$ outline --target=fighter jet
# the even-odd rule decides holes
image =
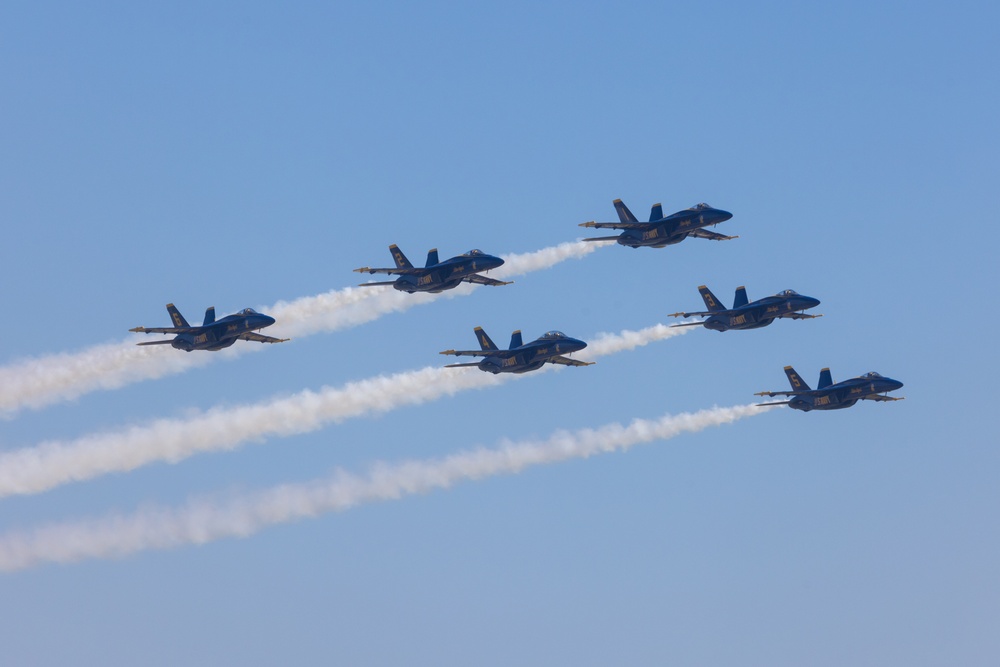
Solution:
[[[755,396],[791,396],[790,400],[786,401],[757,404],[761,406],[784,405],[801,411],[842,409],[853,406],[858,400],[891,401],[903,400],[904,397],[889,397],[885,393],[901,388],[903,383],[881,375],[875,371],[834,384],[829,368],[822,368],[817,389],[812,391],[791,366],[786,366],[784,369],[793,391],[759,392]]]
[[[715,296],[705,285],[700,285],[698,289],[708,310],[700,312],[680,312],[671,314],[670,317],[708,316],[706,320],[672,325],[672,327],[703,325],[709,330],[724,331],[731,329],[753,329],[770,325],[776,318],[801,319],[812,319],[823,315],[806,315],[800,311],[817,306],[821,302],[817,299],[799,294],[792,290],[785,290],[775,295],[749,302],[745,287],[741,286],[736,289],[733,309],[726,310]]]
[[[702,202],[692,207],[664,217],[661,203],[652,205],[649,223],[639,222],[636,218],[620,199],[616,199],[613,203],[621,222],[585,222],[578,226],[592,228],[609,228],[625,230],[618,236],[587,238],[583,241],[608,241],[613,240],[622,245],[636,248],[644,246],[658,248],[678,243],[689,236],[714,240],[729,240],[739,237],[722,235],[705,229],[730,219],[733,215],[726,211],[714,208]]]
[[[250,307],[216,321],[214,307],[209,307],[206,311],[203,326],[191,326],[172,303],[166,306],[175,327],[156,328],[136,327],[128,330],[132,332],[151,333],[177,334],[176,338],[139,343],[140,346],[169,344],[174,348],[187,351],[198,350],[216,351],[231,346],[238,340],[256,341],[263,343],[279,343],[289,340],[266,336],[253,332],[276,323],[274,318],[257,312]]]
[[[507,285],[512,283],[492,279],[478,274],[498,267],[504,264],[504,260],[475,249],[463,254],[440,262],[437,249],[429,250],[425,268],[415,268],[395,244],[388,247],[395,262],[396,268],[381,268],[361,267],[353,271],[372,274],[379,273],[401,275],[393,281],[363,283],[361,286],[391,285],[397,290],[408,292],[429,292],[436,293],[456,287],[463,281],[493,286]]]
[[[550,331],[533,341],[524,345],[520,329],[513,332],[508,350],[500,350],[481,327],[475,327],[475,333],[481,346],[481,350],[464,351],[448,350],[439,353],[444,355],[467,356],[483,356],[484,360],[477,362],[450,364],[445,367],[477,367],[481,370],[493,373],[522,373],[535,370],[547,363],[571,366],[584,366],[591,365],[595,362],[584,362],[561,356],[586,348],[587,344],[580,340],[569,337],[558,331]]]

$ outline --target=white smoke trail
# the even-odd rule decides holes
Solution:
[[[249,350],[261,350],[261,345],[237,345],[221,352],[183,354],[168,346],[137,347],[135,336],[117,342],[93,346],[79,351],[26,359],[0,368],[0,417],[10,417],[24,409],[37,409],[53,403],[75,399],[92,391],[116,389],[133,383],[183,372],[218,359],[231,359]],[[467,295],[475,289],[472,285],[465,284],[441,294],[405,294],[388,287],[350,287],[261,308],[262,312],[272,315],[279,322],[267,332],[279,337],[299,337],[351,327],[445,296]],[[495,276],[510,277],[548,268],[568,259],[583,257],[597,249],[595,244],[571,242],[533,252],[503,256],[506,264],[490,273]]]
[[[106,473],[129,471],[157,461],[178,462],[199,452],[232,450],[250,441],[260,441],[269,436],[285,436],[314,431],[326,425],[365,415],[386,412],[403,406],[420,404],[463,391],[497,385],[509,378],[525,376],[494,375],[471,368],[426,367],[419,370],[372,378],[347,384],[341,388],[325,387],[317,391],[306,390],[290,396],[248,405],[215,409],[183,419],[165,419],[115,432],[97,434],[66,442],[47,442],[31,447],[0,454],[0,497],[43,492],[65,483],[90,479]],[[605,356],[685,333],[689,328],[670,329],[661,324],[641,330],[602,335],[588,347],[589,357]]]
[[[180,508],[148,507],[131,514],[43,526],[32,531],[0,535],[0,570],[12,571],[50,562],[72,562],[87,558],[119,557],[144,550],[173,548],[188,544],[201,544],[225,538],[250,536],[268,526],[347,509],[365,503],[392,499],[449,487],[461,481],[517,473],[526,468],[630,448],[634,446],[739,420],[769,410],[749,405],[712,409],[649,420],[638,419],[626,426],[616,423],[593,429],[559,432],[543,441],[505,442],[493,450],[484,448],[456,453],[444,458],[395,464],[377,463],[364,477],[337,470],[332,477],[305,483],[282,485],[250,495],[238,496],[226,502],[195,500]]]

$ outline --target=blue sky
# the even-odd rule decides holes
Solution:
[[[123,340],[133,325],[165,326],[171,301],[193,322],[212,304],[220,315],[350,286],[355,266],[384,266],[393,242],[417,262],[434,246],[445,258],[475,247],[497,254],[529,252],[581,237],[580,221],[613,219],[612,199],[622,198],[640,218],[658,201],[670,212],[704,201],[735,214],[716,231],[741,237],[725,244],[694,239],[662,250],[611,247],[516,279],[516,284],[422,305],[349,329],[307,337],[181,373],[17,414],[0,423],[3,452],[282,396],[448,362],[437,351],[474,346],[474,325],[504,343],[515,328],[530,339],[552,328],[583,338],[666,322],[668,313],[701,307],[696,287],[707,283],[726,303],[740,284],[755,298],[790,288],[821,299],[824,318],[724,334],[702,330],[603,358],[595,366],[542,374],[316,430],[0,501],[0,536],[49,524],[240,494],[405,459],[423,459],[614,422],[751,402],[755,391],[783,388],[788,363],[812,383],[827,365],[839,380],[874,369],[904,382],[905,401],[818,415],[781,410],[621,453],[555,464],[269,528],[249,537],[0,575],[0,641],[11,664],[265,664],[320,661],[427,664],[992,664],[998,645],[997,437],[993,427],[996,316],[988,307],[998,236],[989,207],[997,182],[996,7],[963,1],[933,8],[878,2],[816,7],[794,4],[506,4],[502,6],[236,3],[168,6],[36,4],[0,8],[0,80],[6,102],[0,127],[0,196],[7,241],[0,248],[5,313],[2,364]]]

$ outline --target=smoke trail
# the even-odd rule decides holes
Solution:
[[[403,406],[420,404],[467,390],[494,386],[516,376],[491,374],[472,369],[426,367],[419,370],[372,378],[347,384],[341,388],[325,387],[317,391],[306,390],[290,396],[242,406],[212,409],[204,413],[181,419],[163,419],[117,432],[95,434],[67,442],[48,442],[32,447],[0,454],[0,497],[41,492],[69,482],[87,480],[106,473],[129,471],[157,461],[178,462],[199,452],[232,450],[249,441],[260,441],[269,436],[286,436],[318,430],[326,425],[365,415],[386,412]],[[671,328],[658,325],[642,330],[602,335],[588,347],[589,357],[605,356],[685,333],[689,328]]]
[[[149,507],[132,514],[45,526],[31,531],[0,536],[0,569],[9,571],[26,568],[46,562],[70,562],[88,558],[118,557],[145,550],[171,548],[189,544],[202,544],[224,538],[249,536],[268,526],[347,509],[365,503],[392,499],[449,487],[463,480],[476,480],[502,474],[514,474],[529,467],[631,448],[635,445],[672,438],[680,434],[740,420],[769,409],[748,405],[725,408],[717,408],[648,420],[636,419],[627,426],[615,423],[595,429],[558,432],[544,441],[502,442],[498,448],[463,451],[444,458],[395,464],[377,463],[367,475],[359,476],[338,470],[329,478],[306,483],[281,485],[252,495],[234,497],[227,502],[191,501],[180,509]]]
[[[0,368],[0,416],[9,417],[26,408],[37,409],[56,402],[74,399],[93,391],[115,389],[133,383],[183,372],[221,358],[231,359],[249,350],[261,350],[261,345],[238,345],[217,353],[181,354],[168,346],[137,347],[135,336],[117,342],[93,346],[79,351],[32,358]],[[350,287],[259,308],[279,321],[271,330],[275,336],[299,337],[351,327],[445,296],[450,297],[470,294],[475,289],[472,285],[465,284],[441,294],[405,294],[388,287]],[[581,258],[594,251],[597,245],[580,242],[571,242],[528,253],[503,256],[506,264],[490,273],[495,276],[510,277],[548,268],[570,258]]]

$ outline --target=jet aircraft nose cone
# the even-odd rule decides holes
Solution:
[[[902,388],[905,385],[901,382],[896,380],[890,380],[890,383],[892,387],[892,390],[894,390]]]
[[[818,306],[821,302],[818,299],[810,297],[806,297],[807,307],[810,308]]]
[[[261,315],[262,319],[264,323],[264,326],[269,326],[275,324],[276,320],[272,317],[264,315]]]
[[[733,214],[727,211],[723,210],[718,210],[718,214],[722,222],[731,219],[733,216]]]

